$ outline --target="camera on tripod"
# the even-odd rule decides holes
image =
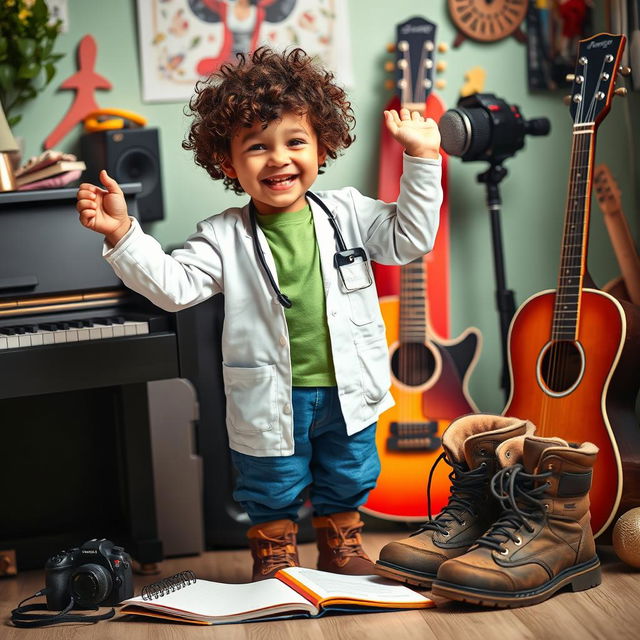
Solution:
[[[45,566],[46,597],[48,610],[63,610],[73,600],[78,607],[93,609],[103,606],[113,606],[126,599],[133,596],[133,584],[131,560],[129,554],[125,552],[123,547],[115,546],[111,541],[104,539],[93,539],[86,542],[80,547],[58,553],[49,558]]]
[[[464,161],[484,160],[494,164],[499,164],[507,158],[512,156],[523,147],[526,135],[543,136],[550,132],[550,121],[546,118],[525,119],[517,105],[511,105],[492,94],[477,93],[460,99],[456,107],[448,110],[441,118],[439,126],[442,137],[442,147],[450,155],[458,156]]]

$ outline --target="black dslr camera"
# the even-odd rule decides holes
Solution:
[[[133,596],[133,585],[131,559],[122,547],[116,546],[110,541],[105,539],[94,539],[84,543],[81,547],[61,552],[49,558],[45,566],[46,597],[48,610],[63,610],[73,597],[74,607],[94,609],[101,606],[113,606],[126,599]]]

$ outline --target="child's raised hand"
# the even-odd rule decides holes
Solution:
[[[108,175],[103,169],[100,173],[100,180],[104,186],[104,189],[89,183],[82,183],[79,187],[77,194],[77,202],[76,207],[78,211],[81,224],[86,227],[100,233],[104,234],[108,241],[113,245],[129,230],[130,224],[126,203],[122,190],[116,181]]]
[[[397,110],[384,111],[385,123],[390,133],[405,149],[408,155],[419,157],[436,159],[439,157],[440,135],[436,122],[430,118],[425,119],[418,111],[411,112],[403,107],[398,114]]]

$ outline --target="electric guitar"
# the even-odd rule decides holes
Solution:
[[[635,418],[634,405],[640,382],[638,367],[640,360],[640,319],[638,308],[593,287],[587,271],[587,251],[596,133],[597,128],[610,109],[625,36],[602,33],[580,42],[570,101],[573,126],[568,192],[557,290],[539,292],[524,303],[513,318],[509,334],[509,367],[511,378],[511,395],[503,414],[529,419],[538,426],[536,435],[561,437],[570,442],[592,441],[600,450],[594,469],[590,494],[592,527],[595,535],[603,534],[620,510],[640,505],[640,431]]]
[[[630,301],[636,305],[640,305],[640,260],[627,221],[623,212],[619,188],[608,167],[604,163],[595,167],[594,182],[596,198],[603,213],[605,223],[622,275],[606,284],[602,289],[617,298]]]
[[[468,377],[478,358],[481,336],[476,328],[467,329],[457,340],[446,340],[436,336],[432,328],[429,299],[428,273],[434,277],[428,255],[401,267],[393,267],[399,278],[399,294],[380,297],[380,305],[387,332],[392,382],[391,392],[397,404],[379,417],[376,435],[382,470],[377,485],[371,492],[362,510],[378,517],[407,521],[423,521],[428,517],[426,493],[429,470],[442,450],[440,437],[450,421],[461,415],[478,411],[467,390]],[[431,117],[428,99],[432,82],[435,25],[420,18],[414,18],[397,26],[398,37],[396,65],[400,92],[400,104],[414,110],[421,110]],[[432,512],[437,513],[448,501],[450,484],[447,467],[443,466],[435,474],[431,489]],[[376,281],[380,279],[382,269],[393,269],[376,264]],[[447,306],[447,299],[437,298],[438,305]],[[441,223],[439,235],[444,231]],[[395,196],[399,187],[399,176]]]

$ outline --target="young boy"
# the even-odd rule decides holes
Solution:
[[[385,333],[369,262],[402,264],[419,257],[433,248],[441,199],[439,137],[437,125],[416,112],[385,112],[385,123],[393,137],[404,146],[404,173],[397,205],[367,198],[352,188],[315,194],[308,192],[326,162],[352,143],[353,116],[350,104],[330,73],[317,67],[300,48],[281,54],[262,47],[249,57],[239,56],[236,65],[226,65],[205,84],[199,84],[190,105],[195,119],[183,147],[194,151],[196,163],[237,193],[250,195],[250,203],[204,219],[183,247],[169,255],[129,217],[119,185],[103,171],[100,176],[104,189],[85,183],[79,186],[77,207],[82,225],[105,235],[105,257],[125,284],[167,311],[179,311],[223,291],[226,300],[222,347],[229,443],[238,478],[234,496],[254,523],[248,533],[253,559],[253,580],[271,577],[279,568],[298,565],[296,517],[309,486],[319,551],[318,569],[349,574],[373,574],[373,565],[361,546],[359,506],[364,503],[380,472],[374,431],[378,415],[393,405]]]

